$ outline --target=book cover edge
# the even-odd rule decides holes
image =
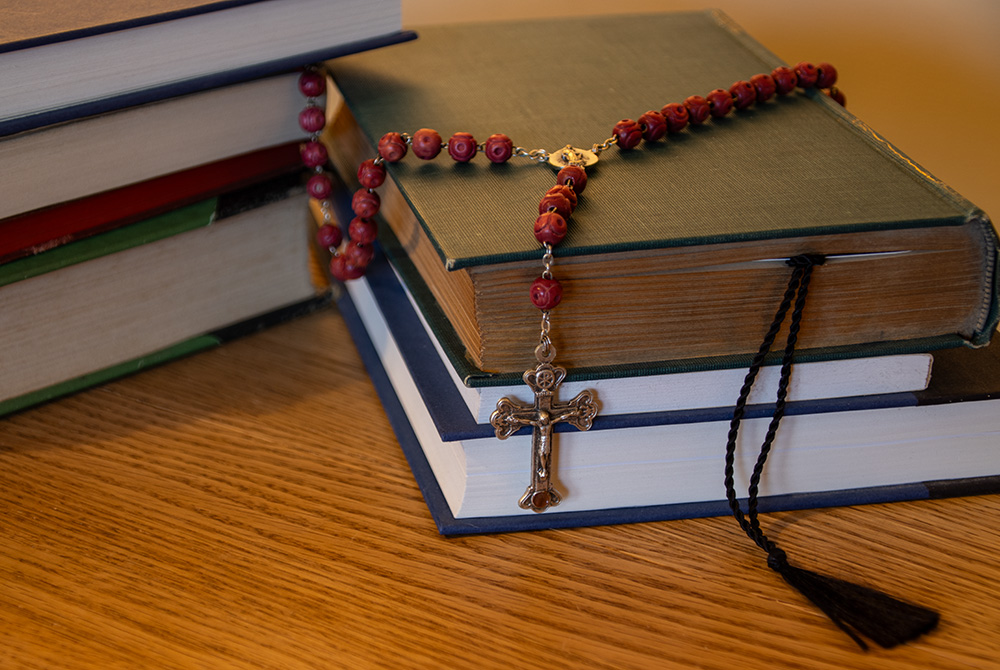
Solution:
[[[389,34],[343,44],[331,48],[306,52],[283,58],[209,74],[179,81],[169,82],[139,90],[121,93],[94,100],[85,101],[50,110],[45,110],[0,121],[0,138],[52,125],[71,121],[189,94],[293,71],[309,64],[416,39],[416,32],[408,30],[401,30]]]
[[[101,35],[203,14],[207,14],[226,9],[262,2],[264,0],[212,0],[214,1],[192,3],[188,7],[149,14],[134,14],[126,18],[99,24],[95,24],[84,27],[43,34],[32,37],[0,43],[0,54],[62,42]]]

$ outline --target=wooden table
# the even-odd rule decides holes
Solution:
[[[873,585],[941,611],[941,628],[913,645],[864,653],[764,565],[761,555],[728,518],[448,539],[438,536],[342,323],[334,312],[327,311],[203,354],[0,420],[0,668],[670,668],[1000,668],[1000,497],[994,496],[769,515],[766,524],[800,564]],[[994,2],[920,3],[847,1],[837,4],[720,0],[717,4],[785,60],[828,60],[838,65],[851,109],[987,211],[1000,211],[995,160],[1000,136],[995,117],[1000,98]],[[701,8],[705,3],[673,0],[478,3],[404,0],[407,24],[549,13]]]
[[[864,653],[771,571],[730,518],[445,539],[438,535],[339,316],[332,309],[183,360],[0,421],[0,661],[2,668],[439,668],[443,667],[590,668],[1000,668],[1000,496],[775,514],[766,519],[775,537],[800,563],[876,586],[943,612],[940,629],[911,646]]]

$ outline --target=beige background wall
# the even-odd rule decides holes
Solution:
[[[402,0],[404,24],[419,31],[419,25],[513,18],[720,8],[786,62],[827,60],[837,66],[849,109],[941,179],[1000,221],[1000,36],[1000,3],[995,0],[804,0],[718,0],[712,2],[629,0],[521,0],[486,2],[467,0]],[[651,86],[655,86],[656,72],[650,72]]]

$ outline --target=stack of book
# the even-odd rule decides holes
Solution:
[[[518,505],[529,479],[531,428],[499,442],[488,420],[499,398],[533,399],[520,375],[534,366],[540,319],[526,292],[541,269],[541,251],[531,229],[540,195],[555,182],[547,167],[517,158],[505,162],[404,159],[391,165],[382,197],[380,241],[385,253],[360,280],[349,282],[340,303],[436,522],[442,533],[482,532],[724,514],[723,461],[730,421],[743,378],[789,281],[788,257],[823,253],[827,263],[814,271],[786,411],[761,487],[762,510],[870,502],[996,490],[1000,471],[1000,356],[988,344],[998,319],[996,234],[986,215],[939,182],[821,91],[798,91],[626,151],[602,152],[556,254],[555,274],[564,286],[564,300],[551,314],[557,364],[570,369],[559,395],[565,400],[590,387],[602,408],[590,431],[556,430],[553,471],[563,502],[539,515]],[[479,139],[502,132],[528,150],[600,144],[617,121],[781,66],[779,60],[717,12],[428,27],[416,42],[337,60],[330,67],[337,91],[325,140],[343,183],[345,220],[357,169],[384,133],[434,128],[445,138],[462,130]],[[736,470],[737,488],[745,488],[772,412],[777,373],[772,366],[758,379],[740,436]]]
[[[217,343],[307,311],[324,302],[329,291],[310,271],[310,232],[298,145],[306,136],[297,121],[306,99],[298,89],[299,69],[314,62],[412,38],[401,29],[400,2],[391,0],[255,0],[239,2],[125,2],[49,2],[44,11],[6,12],[0,47],[0,79],[5,83],[0,109],[0,356],[0,415]]]

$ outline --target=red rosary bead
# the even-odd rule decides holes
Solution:
[[[320,246],[327,249],[332,249],[338,247],[341,243],[343,239],[343,233],[339,227],[329,223],[325,223],[318,228],[316,236],[317,241]]]
[[[557,184],[557,185],[550,188],[547,192],[547,194],[554,193],[560,193],[566,197],[570,201],[572,210],[576,208],[578,203],[578,197],[576,192],[570,186]]]
[[[836,82],[838,74],[836,69],[831,63],[821,62],[817,67],[818,75],[816,83],[817,87],[825,89],[832,88]]]
[[[422,128],[414,133],[411,140],[414,154],[419,158],[426,160],[434,159],[440,152],[442,147],[442,139],[440,135],[437,131],[426,128]]]
[[[550,210],[555,210],[558,214],[564,218],[568,218],[571,216],[573,207],[571,202],[566,196],[561,193],[557,193],[547,192],[540,201],[539,206],[539,214],[544,213]]]
[[[403,158],[407,152],[407,144],[400,134],[395,132],[390,132],[382,136],[378,143],[378,151],[381,157],[386,161],[391,163],[397,162]]]
[[[464,132],[457,132],[448,140],[448,153],[456,162],[468,162],[473,158],[478,150],[478,146],[474,138],[471,134]]]
[[[384,182],[386,175],[386,170],[384,165],[375,163],[371,158],[363,162],[359,167],[357,175],[359,183],[364,187],[368,189],[373,189],[378,187]]]
[[[557,280],[549,278],[539,277],[532,284],[529,292],[531,301],[539,310],[549,310],[554,308],[560,303],[562,295],[562,289],[561,285]]]
[[[360,244],[354,240],[350,240],[344,250],[343,256],[346,257],[348,264],[362,269],[366,268],[371,261],[374,255],[374,248],[366,244]]]
[[[642,130],[639,123],[631,119],[621,119],[614,127],[612,133],[617,139],[617,144],[620,149],[631,149],[638,145],[642,138]]]
[[[727,115],[733,109],[733,99],[730,93],[723,89],[715,89],[706,96],[712,118],[721,118]]]
[[[785,66],[780,66],[771,71],[771,76],[775,84],[777,95],[783,95],[787,94],[793,90],[797,84],[797,76],[791,69]]]
[[[669,103],[662,108],[661,112],[666,119],[668,132],[673,133],[679,132],[687,126],[689,118],[689,112],[687,107],[679,103]]]
[[[557,183],[560,185],[567,185],[571,183],[571,188],[579,195],[583,193],[587,183],[587,176],[583,168],[575,165],[570,165],[562,168],[557,174]]]
[[[642,129],[642,135],[643,139],[650,142],[658,140],[664,136],[667,132],[668,128],[666,119],[662,113],[650,110],[639,117],[638,121]]]
[[[834,100],[842,106],[846,106],[846,100],[845,96],[841,90],[836,87],[831,87],[827,94]]]
[[[689,119],[689,123],[693,125],[698,125],[703,123],[709,118],[711,110],[709,103],[704,97],[694,95],[685,99],[684,104],[688,112]]]
[[[329,266],[330,271],[333,276],[340,281],[344,282],[362,277],[365,271],[365,267],[361,267],[351,264],[345,256],[337,254],[331,260]]]
[[[742,80],[736,82],[729,87],[729,92],[732,99],[734,107],[738,110],[742,110],[751,106],[757,99],[757,89],[748,81]]]
[[[332,190],[332,185],[329,178],[324,174],[315,174],[307,181],[306,188],[310,196],[318,200],[323,200],[329,196]]]
[[[818,72],[816,67],[810,62],[802,61],[793,68],[797,78],[797,85],[801,88],[806,89],[815,86],[818,78]]]
[[[484,153],[491,162],[497,164],[503,163],[510,159],[513,154],[513,150],[514,146],[512,140],[504,134],[492,134],[486,141],[484,147]]]
[[[776,87],[774,79],[769,74],[757,74],[751,77],[750,82],[754,87],[756,94],[756,99],[758,103],[762,103],[771,99],[776,94]]]
[[[356,191],[352,198],[352,209],[357,216],[364,218],[370,218],[376,215],[380,208],[380,198],[377,193],[372,192],[362,189]]]
[[[299,124],[302,129],[309,133],[313,133],[321,131],[325,125],[325,113],[320,107],[310,106],[302,110],[299,115]]]
[[[371,244],[377,239],[377,223],[372,219],[360,217],[355,217],[350,221],[348,232],[350,239],[360,244]]]
[[[568,227],[565,218],[555,211],[546,211],[539,215],[534,224],[534,234],[537,240],[544,244],[556,245],[564,238],[567,233]]]
[[[325,78],[317,72],[313,71],[306,71],[301,74],[298,83],[300,92],[307,97],[313,98],[322,95],[325,91]]]
[[[325,165],[328,159],[328,153],[326,148],[322,143],[315,141],[309,141],[301,146],[300,155],[304,165],[313,168]]]

